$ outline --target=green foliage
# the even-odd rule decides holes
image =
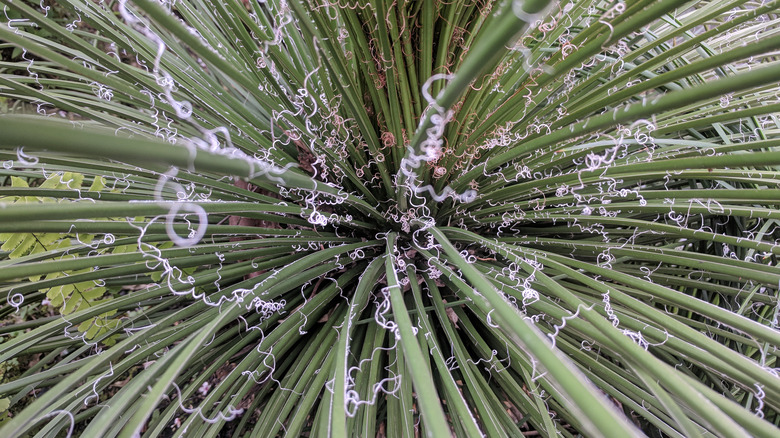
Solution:
[[[77,258],[77,255],[67,253],[72,245],[71,240],[75,239],[79,242],[93,242],[94,235],[72,235],[68,233],[0,233],[1,249],[9,252],[8,258],[12,260],[27,256],[33,256],[48,252],[62,253],[60,260]],[[45,294],[49,304],[59,309],[60,315],[65,316],[86,309],[106,301],[104,297],[108,288],[97,286],[95,281],[84,281],[75,283],[68,282],[40,291]],[[72,190],[81,192],[84,181],[84,175],[72,172],[58,172],[51,175],[36,187],[42,190]],[[119,320],[109,318],[117,313],[115,309],[78,324],[78,330],[84,333],[85,339],[90,340],[99,335],[105,334],[119,326]],[[9,196],[0,198],[0,202],[11,204],[19,204],[30,203],[35,204],[57,202],[60,198],[35,196]],[[49,282],[76,274],[88,273],[92,269],[73,271],[51,272],[45,275],[44,282]],[[23,178],[11,176],[11,187],[30,189],[28,182]],[[86,190],[97,193],[105,188],[101,178],[95,178]],[[42,275],[31,275],[28,280],[34,283],[42,279]],[[116,337],[108,337],[103,342],[107,345],[113,345]],[[133,248],[119,248],[120,253]],[[117,248],[112,251],[117,254]]]
[[[0,308],[0,436],[176,437],[419,436],[774,436],[780,423],[780,322],[780,121],[779,1],[598,0],[461,2],[367,0],[363,2],[198,0],[66,1],[1,0],[8,21],[0,24],[0,300],[8,304]]]
[[[0,239],[3,243],[0,249],[11,252],[8,257],[13,259],[28,255],[32,255],[51,250],[61,249],[69,245],[65,235],[52,233],[1,233]],[[80,188],[84,175],[74,175],[71,171],[64,174],[56,174],[49,177],[40,185],[40,189],[73,189]],[[55,198],[48,198],[32,196],[13,196],[0,198],[0,202],[9,203],[26,203],[55,202]],[[27,181],[21,177],[11,176],[11,187],[29,188]],[[29,279],[35,282],[40,278],[36,276]]]

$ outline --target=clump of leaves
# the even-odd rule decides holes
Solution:
[[[59,278],[90,272],[92,268],[86,268],[76,271],[60,271],[48,272],[42,282],[42,275],[32,275],[28,279],[31,283],[41,286],[51,282],[57,286],[39,289],[47,298],[46,303],[59,309],[60,313],[64,316],[99,304],[107,291],[100,283],[90,280],[81,282],[65,281],[55,281]],[[39,260],[39,256],[45,253],[58,253],[60,260],[78,258],[78,254],[69,254],[72,245],[71,240],[93,242],[94,236],[86,235],[39,232],[15,233],[0,233],[0,250],[9,251],[8,259],[15,260],[27,255],[26,259]],[[45,179],[34,192],[40,194],[72,189],[78,191],[82,190],[83,175],[70,172],[57,172]],[[78,327],[78,331],[85,332],[86,339],[92,339],[117,327],[119,321],[108,318],[118,312],[111,310],[94,318],[83,321]],[[57,198],[34,196],[8,196],[0,199],[0,203],[17,204],[55,202]],[[23,191],[30,188],[26,180],[17,176],[11,176],[11,187]],[[98,192],[104,188],[100,178],[95,178],[87,191]],[[112,337],[102,340],[105,345],[112,345],[115,339]],[[111,251],[127,251],[133,249],[126,247],[114,247]],[[19,307],[16,302],[8,301],[15,308]],[[22,299],[23,295],[16,295],[13,299]],[[95,253],[105,253],[105,250],[99,250]]]
[[[0,62],[0,93],[10,108],[32,107],[46,117],[1,116],[2,171],[0,298],[6,300],[0,362],[38,353],[42,359],[16,379],[0,384],[0,400],[8,400],[8,418],[0,426],[3,435],[161,436],[521,436],[525,431],[543,435],[772,436],[780,419],[780,379],[778,375],[780,140],[778,1],[539,1],[462,2],[176,1],[57,2],[74,20],[65,22],[43,2],[0,0],[14,18],[0,25],[1,46],[23,48],[24,59]],[[44,302],[58,307],[58,317],[20,321],[11,316]]]

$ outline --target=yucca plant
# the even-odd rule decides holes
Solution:
[[[420,1],[0,0],[7,19],[0,26],[0,161],[0,241],[0,334],[0,436],[87,436],[91,437],[456,436],[773,436],[780,420],[778,303],[780,239],[779,5],[777,1],[588,0]]]

